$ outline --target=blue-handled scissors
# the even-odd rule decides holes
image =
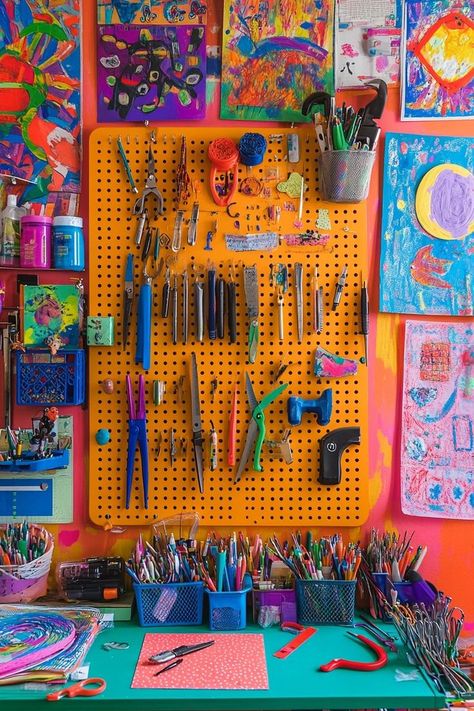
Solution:
[[[144,376],[140,374],[138,382],[139,391],[138,396],[138,406],[136,409],[135,404],[130,375],[127,374],[126,379],[127,397],[129,412],[129,428],[127,462],[126,487],[126,509],[130,507],[130,502],[133,478],[135,451],[138,442],[141,458],[144,507],[148,508],[148,481],[149,477],[148,450],[146,423],[145,390]]]

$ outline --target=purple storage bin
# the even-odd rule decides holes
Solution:
[[[279,608],[280,612],[281,622],[286,622],[291,621],[296,622],[296,595],[294,589],[281,589],[263,590],[255,589],[252,592],[253,606],[253,618],[254,622],[258,621],[259,612],[262,607],[270,606]]]

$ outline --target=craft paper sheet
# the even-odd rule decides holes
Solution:
[[[321,89],[333,94],[334,88],[333,34],[334,20],[333,0],[291,0],[284,2],[273,0],[263,3],[255,3],[251,0],[224,0],[221,99],[221,118],[228,119],[295,121],[305,120],[301,113],[302,102],[310,94]]]
[[[174,24],[183,22],[187,24],[204,24],[207,17],[207,1],[191,0],[97,0],[97,21],[99,25],[117,24],[140,24],[144,25],[155,24]]]
[[[80,21],[80,0],[0,0],[0,168],[0,172],[29,181],[22,197],[23,201],[38,202],[46,200],[49,192],[79,192],[80,188]]]
[[[378,0],[374,2],[367,2],[363,0],[339,0],[336,39],[336,58],[335,79],[337,88],[358,88],[367,81],[375,77],[383,79],[388,85],[398,84],[400,69],[400,35],[401,13],[397,0]]]
[[[185,634],[147,633],[144,640],[132,683],[132,688],[175,689],[268,689],[268,680],[263,635],[240,633],[225,634],[219,633],[210,634],[202,633]],[[172,649],[182,645],[190,645],[215,639],[213,645],[183,658],[183,664],[155,677],[155,672],[167,664],[156,665],[149,662],[149,657],[163,651]]]
[[[402,85],[401,120],[474,118],[474,6],[471,0],[407,0],[404,9],[402,36]]]
[[[180,24],[175,26],[151,25],[147,27],[117,24],[98,27],[98,122],[187,120],[204,118],[206,106],[206,49],[205,26]]]
[[[402,509],[404,514],[431,517],[462,519],[474,519],[474,324],[444,323],[408,321],[406,325],[402,420],[401,465],[401,491]]]
[[[381,241],[380,290],[380,310],[387,312],[434,315],[448,315],[473,316],[474,233],[474,213],[473,140],[469,138],[425,136],[387,133],[385,144]]]

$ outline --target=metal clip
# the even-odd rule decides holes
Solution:
[[[265,440],[265,444],[268,449],[268,451],[270,458],[283,458],[287,464],[291,464],[293,461],[293,456],[291,447],[290,436],[291,431],[289,428],[284,431],[281,440]]]

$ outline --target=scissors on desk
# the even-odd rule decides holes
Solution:
[[[268,394],[259,403],[255,395],[252,383],[246,372],[246,392],[249,405],[252,415],[248,428],[244,449],[239,464],[235,477],[234,484],[239,481],[248,461],[252,449],[255,443],[255,449],[253,463],[253,470],[261,473],[262,469],[260,462],[262,446],[265,439],[265,419],[264,410],[287,388],[288,384],[284,383]]]
[[[144,188],[140,197],[135,202],[133,210],[133,215],[142,215],[145,211],[145,205],[146,199],[149,195],[153,195],[156,199],[155,217],[163,213],[163,198],[162,193],[158,190],[155,171],[155,162],[151,146],[150,144],[148,152],[147,175]]]
[[[78,683],[51,693],[46,696],[46,701],[59,701],[60,699],[65,697],[72,698],[79,696],[95,696],[102,693],[106,687],[106,683],[104,679],[100,678],[89,678],[78,682]],[[85,688],[87,687],[93,687],[91,688]]]
[[[210,640],[192,645],[185,645],[177,647],[171,650],[165,650],[154,655],[149,658],[150,662],[161,664],[200,650],[208,647],[214,644],[214,640]]]
[[[126,379],[127,398],[129,411],[129,428],[127,462],[126,487],[126,509],[129,509],[131,494],[134,466],[135,450],[138,441],[141,456],[142,470],[142,478],[144,502],[144,507],[148,508],[148,449],[146,425],[145,389],[144,376],[140,373],[138,383],[139,390],[138,397],[138,409],[135,405],[130,375],[127,374]]]

